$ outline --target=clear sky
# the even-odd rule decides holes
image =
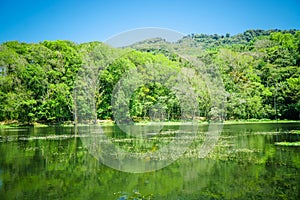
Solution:
[[[78,43],[98,40],[103,41],[114,35],[127,30],[145,27],[158,27],[172,29],[185,34],[195,33],[218,34],[224,34],[229,33],[232,35],[243,32],[248,29],[300,29],[300,0],[221,0],[110,0],[106,1],[102,0],[95,0],[91,1],[87,0],[31,0],[21,1],[13,0],[0,0],[0,42],[15,40],[26,42],[37,42],[45,40],[71,40]]]

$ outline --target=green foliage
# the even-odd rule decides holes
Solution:
[[[146,68],[153,69],[140,73],[140,80],[130,79],[132,83],[125,83],[129,86],[137,84],[132,96],[119,96],[117,103],[122,106],[129,102],[130,110],[122,115],[132,118],[136,121],[147,120],[152,117],[159,119],[178,120],[182,111],[180,107],[181,101],[189,101],[178,98],[181,91],[171,89],[177,88],[172,83],[176,82],[176,76],[171,74],[181,72],[184,66],[192,71],[187,73],[189,78],[180,80],[193,86],[192,90],[185,87],[185,91],[192,91],[198,95],[199,106],[197,113],[204,119],[211,119],[226,110],[221,110],[213,105],[208,86],[203,79],[199,78],[204,72],[208,72],[213,78],[215,70],[220,72],[226,92],[227,103],[225,119],[300,119],[300,31],[292,30],[287,31],[273,30],[249,30],[244,33],[232,36],[194,34],[185,37],[175,43],[170,43],[158,38],[144,41],[131,46],[132,49],[115,49],[98,42],[83,43],[78,45],[69,41],[46,41],[36,44],[28,44],[15,41],[7,42],[0,45],[0,121],[17,120],[22,122],[31,123],[36,121],[47,122],[58,122],[70,120],[80,121],[102,119],[113,119],[113,114],[111,102],[113,90],[122,77],[134,70]],[[180,54],[196,56],[203,65],[195,66],[179,55],[175,53],[174,48]],[[165,74],[170,74],[164,85],[159,82]]]
[[[76,44],[66,41],[46,41],[39,44],[29,44],[14,42],[8,42],[1,45],[0,52],[0,63],[5,68],[6,74],[0,78],[1,107],[0,120],[17,120],[30,123],[36,121],[49,121],[72,120],[71,108],[73,103],[70,95],[73,87],[77,72],[82,63],[82,59],[78,52]]]

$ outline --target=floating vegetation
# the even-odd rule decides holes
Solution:
[[[292,130],[288,133],[293,134],[300,134],[300,130]]]
[[[300,147],[300,141],[295,141],[297,142],[276,142],[275,145],[282,146],[287,146],[294,147],[292,146],[298,147],[296,146]]]
[[[13,135],[0,135],[0,143],[23,141],[48,140],[50,141],[55,140],[57,141],[78,138],[82,138],[82,141],[87,143],[89,142],[98,141],[94,144],[99,145],[94,149],[100,152],[108,152],[105,156],[110,158],[133,159],[144,160],[148,162],[150,160],[172,160],[179,157],[186,158],[203,158],[203,142],[205,142],[206,138],[205,132],[198,132],[196,135],[189,132],[183,132],[179,130],[163,130],[155,134],[150,133],[142,135],[142,137],[135,137],[131,135],[124,134],[121,132],[115,135],[94,134],[94,132],[87,131],[80,134],[61,134],[39,135],[30,135],[13,133],[14,129],[12,129]],[[230,161],[240,163],[249,163],[258,164],[265,163],[264,156],[264,150],[256,148],[262,146],[261,142],[253,141],[250,146],[240,141],[247,138],[241,138],[241,134],[225,134],[218,137],[217,143],[214,143],[210,152],[206,157],[208,159],[223,161]],[[253,132],[248,135],[268,135],[281,134],[286,135],[287,133],[294,134],[300,134],[299,129],[286,132]],[[274,145],[283,146],[300,146],[300,141],[298,142],[278,142]],[[117,152],[106,149],[110,144],[120,151]],[[29,148],[24,151],[31,152],[37,149],[34,148]],[[170,146],[175,140],[176,145]],[[187,147],[186,151],[180,151]],[[177,137],[179,133],[181,137]]]
[[[273,131],[271,132],[255,132],[254,135],[277,135],[283,133],[279,131]]]
[[[65,134],[61,135],[56,135],[38,136],[33,136],[29,137],[25,135],[14,135],[4,136],[0,136],[0,143],[2,142],[6,142],[23,141],[41,140],[60,140],[73,138],[82,137],[89,137],[89,135],[78,135]]]
[[[9,128],[8,128],[4,131],[9,132],[21,132],[28,131],[28,129],[24,128],[15,128],[11,127]]]
[[[171,152],[164,151],[160,152],[159,150],[167,145],[175,139],[174,132],[170,131],[167,131],[151,137],[139,138],[132,137],[124,138],[110,138],[110,140],[116,147],[124,150],[124,152],[117,155],[111,151],[112,155],[107,155],[113,157],[135,158],[143,160],[167,160],[175,158],[180,154],[181,154],[180,147],[176,148],[172,146]],[[246,162],[253,162],[256,157],[257,150],[242,148],[236,148],[232,140],[235,136],[220,136],[219,140],[207,157],[214,160]],[[0,136],[0,142],[28,141],[41,140],[63,140],[75,138],[89,138],[91,137],[98,141],[102,139],[100,135],[78,134],[80,135],[68,134],[64,134],[62,135],[32,136],[20,135]],[[177,138],[177,144],[180,146],[190,145],[181,157],[186,158],[203,158],[200,154],[205,137],[202,133],[197,135],[189,135],[182,137],[179,141]],[[26,149],[26,151],[32,151],[36,149]],[[102,149],[102,146],[98,148]],[[131,153],[128,156],[127,153]]]
[[[255,163],[259,164],[260,162],[259,155],[260,151],[256,149],[245,148],[229,149],[228,150],[229,145],[217,145],[213,151],[209,153],[209,154],[207,157],[214,160],[227,161],[234,161],[240,163]]]
[[[135,190],[131,193],[125,192],[118,192],[113,194],[117,197],[117,200],[130,200],[128,199],[133,200],[149,200],[153,199],[153,194],[144,195],[139,192],[140,191]]]

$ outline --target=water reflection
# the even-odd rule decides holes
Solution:
[[[300,129],[300,124],[285,124],[277,125],[271,124],[255,125],[230,125],[224,126],[223,132],[213,152],[203,159],[194,158],[190,156],[183,157],[174,163],[158,171],[140,174],[125,173],[104,166],[91,156],[79,137],[61,137],[65,135],[72,135],[74,130],[70,128],[50,128],[28,129],[28,131],[12,131],[0,130],[0,199],[127,199],[131,198],[150,199],[299,199],[300,156],[298,147],[280,147],[273,144],[278,141],[289,141],[300,140],[299,135],[291,135],[286,132],[292,129]],[[122,138],[119,132],[113,127],[105,127],[117,138]],[[60,137],[49,137],[45,139],[37,139],[48,135],[56,135]],[[197,144],[191,147],[191,155],[197,148]],[[18,140],[18,138],[27,138],[27,140]]]
[[[1,188],[3,183],[2,182],[2,170],[0,168],[0,190]]]

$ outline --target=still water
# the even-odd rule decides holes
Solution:
[[[74,137],[74,127],[21,128],[13,129],[0,129],[0,199],[98,199],[102,200],[119,199],[247,199],[300,199],[300,147],[293,147],[275,146],[276,142],[286,141],[291,142],[300,140],[300,135],[288,133],[292,130],[300,130],[300,123],[285,123],[283,124],[250,124],[224,125],[222,133],[212,151],[204,158],[198,158],[191,156],[183,156],[175,162],[164,168],[156,171],[144,173],[126,173],[108,167],[102,164],[89,153],[88,149],[84,146],[80,137]],[[117,127],[109,126],[104,128],[112,135],[118,135],[122,142],[122,133]],[[204,131],[208,127],[202,126],[199,131]],[[177,127],[167,126],[168,130]]]

